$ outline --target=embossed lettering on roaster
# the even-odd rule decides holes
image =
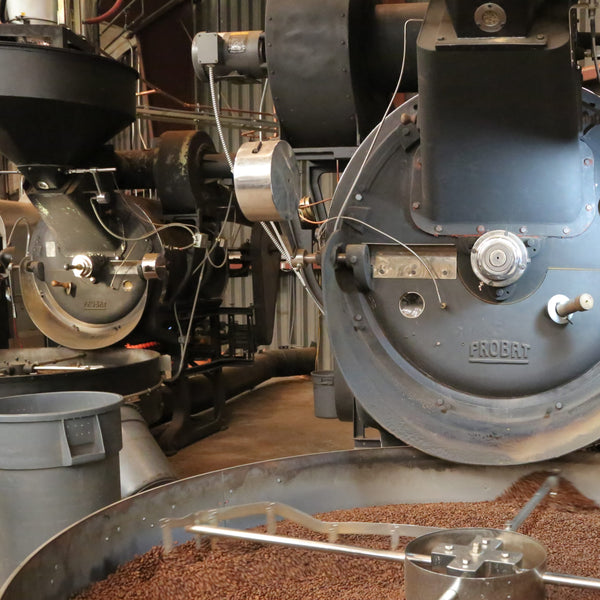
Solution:
[[[103,300],[86,300],[84,303],[84,310],[105,310],[109,307],[107,301]]]
[[[529,353],[532,345],[517,341],[492,339],[490,340],[478,340],[470,342],[469,351],[469,362],[473,363],[496,364],[529,364]]]

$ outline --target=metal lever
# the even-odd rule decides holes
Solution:
[[[577,312],[585,312],[592,309],[594,305],[594,298],[588,293],[584,293],[573,299],[561,294],[553,296],[549,301],[547,305],[547,311],[550,318],[557,324],[569,324],[571,315]]]
[[[567,317],[576,312],[584,312],[590,310],[594,305],[593,297],[589,293],[584,293],[572,300],[560,303],[556,307],[557,314],[561,317]]]

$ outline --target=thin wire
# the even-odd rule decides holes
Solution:
[[[210,93],[214,115],[217,131],[226,160],[232,172],[234,169],[234,165],[228,150],[228,147],[225,138],[221,122],[219,109],[217,101],[216,90],[214,76],[214,68],[213,64],[208,66],[209,83]]]
[[[27,256],[29,253],[29,248],[31,236],[31,232],[30,225],[26,218],[27,217],[22,216],[17,218],[12,227],[7,239],[6,243],[6,247],[10,246],[11,242],[17,226],[20,222],[24,222],[26,227],[27,233],[25,255]]]
[[[292,257],[274,222],[269,222],[274,232],[274,236],[269,234],[269,230],[266,224],[263,225],[271,240],[290,265],[294,273],[307,293],[321,313],[324,314],[324,309],[321,303],[311,290],[300,268],[295,268],[292,264]],[[275,242],[274,237],[278,240]]]
[[[267,92],[269,84],[269,80],[270,79],[266,78],[264,84],[261,98],[259,108],[259,115],[258,120],[262,122],[262,114],[264,107]],[[259,139],[262,143],[263,139],[263,131],[264,130],[260,129],[259,134]]]
[[[105,231],[118,240],[126,242],[134,242],[141,241],[153,236],[166,229],[173,228],[181,228],[186,230],[195,240],[195,233],[190,226],[180,223],[170,223],[158,227],[153,231],[147,233],[141,236],[133,238],[124,237],[114,232],[105,225],[100,216],[92,198],[90,202],[93,211],[99,223]]]
[[[350,187],[347,195],[335,220],[334,231],[340,228],[342,216],[345,212],[359,179],[362,174],[367,162],[371,155],[383,126],[387,116],[393,107],[395,98],[399,91],[404,74],[406,64],[407,48],[407,24],[413,22],[423,22],[423,19],[408,19],[404,25],[404,46],[402,63],[399,78],[389,104],[379,124],[376,129],[367,152],[357,173]]]
[[[596,8],[590,8],[588,12],[590,23],[590,31],[592,47],[592,56],[598,82],[600,82],[600,68],[597,54],[596,31]]]
[[[302,209],[318,205],[329,202],[333,199],[331,198],[327,198],[322,200],[308,203],[300,205],[300,209]]]
[[[221,237],[224,231],[227,224],[228,217],[233,204],[234,193],[232,189],[230,196],[228,207],[220,230],[215,239],[214,243],[207,252],[205,256],[202,260],[196,267],[192,273],[192,275],[196,273],[199,269],[201,269],[206,262],[210,261],[211,265],[216,268],[220,268],[224,265],[227,259],[227,252],[225,255],[225,260],[221,266],[221,267],[217,267],[210,260],[210,255],[215,249],[219,242],[218,241]]]
[[[435,275],[426,260],[424,259],[408,245],[393,236],[378,228],[366,222],[354,217],[346,216],[341,216],[341,219],[358,223],[385,237],[401,246],[414,256],[423,266],[427,271],[435,288],[439,303],[441,308],[447,308],[447,303],[443,301]],[[324,221],[325,223],[333,221],[339,217],[330,217]]]
[[[193,322],[195,315],[196,309],[205,269],[206,261],[203,261],[202,268],[198,277],[198,281],[191,311],[186,336],[183,345],[180,345],[181,351],[180,359],[177,371],[174,376],[167,380],[169,382],[173,382],[177,380],[182,373],[188,346],[189,344]]]

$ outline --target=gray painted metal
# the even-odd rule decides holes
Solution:
[[[274,336],[269,349],[293,346],[307,347],[327,334],[319,325],[319,313],[295,276],[291,273],[284,274],[280,278]],[[199,4],[198,31],[240,31],[263,30],[265,23],[265,0],[248,2],[244,0],[207,0]],[[235,107],[251,111],[259,111],[263,87],[261,83],[242,85],[219,81],[220,101],[223,108]],[[223,299],[223,306],[249,306],[253,300],[251,278],[234,278],[230,280]],[[235,247],[250,238],[250,228],[234,224],[226,227],[224,235],[229,241],[230,247]],[[229,150],[233,155],[242,142],[252,138],[240,136],[240,130],[226,129],[225,134]],[[199,102],[205,105],[210,105],[209,86],[198,82]],[[323,176],[324,194],[328,197],[332,197],[334,182]],[[268,91],[262,112],[274,114],[271,95]],[[302,173],[302,195],[306,195],[309,189],[308,178],[300,162]],[[217,139],[215,127],[203,127],[213,139]],[[223,113],[223,116],[240,117],[234,113]],[[320,359],[329,352],[325,351],[320,354]],[[326,361],[323,367],[329,368],[330,363]]]
[[[345,224],[329,241],[323,267],[325,304],[334,350],[342,372],[359,403],[373,420],[394,436],[422,450],[450,460],[495,464],[537,461],[551,458],[595,442],[600,436],[598,394],[600,371],[600,341],[595,333],[600,325],[600,312],[590,311],[575,315],[569,327],[556,326],[546,314],[547,300],[556,294],[600,293],[597,263],[599,222],[597,210],[589,230],[575,238],[548,238],[532,241],[525,239],[531,261],[523,277],[503,296],[480,284],[470,268],[470,245],[478,238],[476,233],[469,239],[422,232],[411,219],[410,185],[413,173],[418,170],[417,143],[405,145],[401,114],[415,110],[412,99],[388,117],[351,196],[346,215],[361,219],[408,245],[454,244],[458,252],[458,279],[450,280],[374,279],[374,291],[362,294],[351,270],[337,267],[337,252],[348,244],[391,244],[390,239],[354,223]],[[363,161],[372,138],[367,138],[344,173],[333,200],[332,214],[337,214]],[[408,292],[422,296],[426,308],[418,319],[403,319],[397,303]],[[600,129],[592,128],[583,139],[595,153],[600,152]],[[598,102],[596,97],[585,91],[585,102]],[[436,282],[441,293],[441,303],[436,294]]]
[[[25,561],[0,590],[0,600],[23,600],[38,596],[50,600],[63,600],[93,581],[104,578],[121,564],[161,542],[160,519],[181,517],[202,509],[267,500],[285,503],[311,514],[337,509],[394,503],[481,501],[494,499],[525,474],[542,469],[560,469],[562,475],[592,500],[600,501],[600,456],[588,453],[577,454],[540,466],[522,465],[503,468],[450,464],[406,448],[386,448],[336,452],[274,460],[232,468],[191,478],[154,489],[124,500],[94,514],[56,536]],[[263,523],[262,519],[241,521],[239,528],[247,528]],[[189,538],[182,533],[179,542]]]

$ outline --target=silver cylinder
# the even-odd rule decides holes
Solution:
[[[484,598],[508,598],[534,600],[545,599],[544,583],[540,575],[546,568],[546,551],[541,545],[532,539],[514,532],[486,529],[456,529],[429,534],[416,539],[406,546],[405,577],[405,591],[407,600],[437,600],[456,597],[462,600],[480,600]],[[410,554],[431,554],[433,564],[427,565],[410,560]],[[489,542],[490,548],[485,551],[482,542],[473,543],[477,539]],[[456,573],[464,569],[464,573]]]
[[[121,408],[123,447],[119,455],[121,478],[121,494],[122,498],[177,480],[176,475],[169,462],[150,432],[145,420],[133,406],[126,405]]]
[[[271,140],[262,142],[247,142],[241,146],[236,156],[234,170],[234,180],[236,196],[241,210],[246,218],[252,222],[265,221],[283,221],[291,219],[298,209],[300,198],[300,182],[299,171],[293,150],[287,142],[280,140]]]

